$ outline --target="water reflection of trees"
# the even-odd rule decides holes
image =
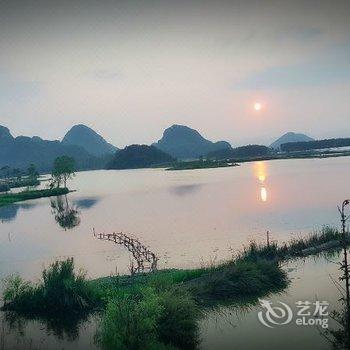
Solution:
[[[175,195],[179,196],[183,196],[192,194],[200,190],[202,186],[201,184],[191,184],[189,185],[181,185],[170,188],[170,192]]]
[[[78,208],[69,202],[66,194],[65,196],[61,196],[54,198],[56,199],[51,199],[51,207],[53,215],[54,215],[55,219],[59,226],[66,230],[72,229],[80,224],[81,221],[79,216],[80,212],[79,212]]]
[[[13,221],[17,216],[18,212],[20,209],[24,210],[28,210],[33,208],[37,205],[35,204],[24,203],[22,204],[13,204],[5,206],[0,208],[0,220],[2,223],[7,222]]]
[[[97,197],[91,197],[87,198],[81,198],[73,201],[73,204],[77,206],[78,208],[83,209],[89,209],[93,207],[99,202],[99,198]]]
[[[13,312],[4,312],[2,316],[3,318],[3,327],[6,326],[8,333],[16,334],[16,338],[22,338],[24,342],[27,338],[26,329],[32,329],[34,323],[38,323],[41,330],[45,330],[46,335],[52,335],[58,339],[61,340],[73,341],[79,338],[81,326],[87,322],[93,315],[84,314],[86,315],[79,314],[79,316],[70,314],[69,317],[56,317],[52,318],[40,317],[35,317],[23,315]]]

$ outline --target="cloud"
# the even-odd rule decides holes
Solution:
[[[350,83],[350,66],[349,62],[350,52],[350,45],[339,48],[330,48],[324,57],[320,51],[319,56],[313,58],[313,60],[297,64],[285,66],[276,66],[267,68],[250,74],[235,85],[235,89],[250,90],[272,89],[321,86],[329,84]]]

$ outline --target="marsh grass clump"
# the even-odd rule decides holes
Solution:
[[[275,242],[268,245],[252,242],[246,247],[244,247],[243,252],[238,255],[237,260],[257,261],[262,259],[272,261],[283,261],[295,257],[304,256],[308,249],[315,248],[315,254],[318,247],[320,251],[328,248],[321,245],[332,243],[339,243],[340,247],[341,235],[337,229],[326,226],[319,231],[314,232],[305,237],[294,238],[286,243],[282,243],[280,246]],[[335,246],[330,246],[330,248],[337,247]]]
[[[143,288],[132,293],[117,293],[109,298],[104,315],[101,322],[100,329],[97,334],[96,339],[99,344],[105,349],[150,349],[156,346],[157,339],[156,335],[159,316],[162,310],[159,298],[151,288]]]
[[[336,229],[328,226],[324,226],[320,231],[316,231],[310,234],[304,238],[301,237],[293,239],[279,249],[283,252],[285,251],[291,255],[296,255],[301,254],[303,250],[321,245],[333,241],[341,241],[341,233]]]
[[[209,305],[219,304],[223,302],[237,302],[254,299],[272,292],[276,292],[285,288],[289,283],[286,272],[281,269],[277,263],[261,259],[257,261],[252,261],[239,259],[219,267],[201,278],[188,283],[189,290],[200,304]]]
[[[86,279],[85,274],[80,270],[77,274],[74,270],[74,260],[71,258],[64,261],[57,261],[52,264],[42,272],[42,279],[40,283],[36,284],[25,281],[20,276],[13,276],[5,280],[4,301],[3,310],[16,311],[23,314],[40,315],[46,316],[64,314],[68,312],[78,313],[89,311],[98,305],[100,298],[98,291],[91,286]]]
[[[123,290],[109,295],[106,309],[96,336],[96,340],[99,345],[106,349],[143,349],[147,350],[154,349],[173,349],[177,348],[186,349],[194,349],[198,342],[198,327],[197,323],[199,310],[193,299],[188,293],[184,291],[169,285],[166,288],[163,283],[150,283],[145,286],[137,286],[131,289]]]

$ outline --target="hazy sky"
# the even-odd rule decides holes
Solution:
[[[198,130],[206,137],[213,140],[225,139],[236,145],[248,143],[268,143],[286,131],[304,132],[316,138],[350,136],[350,1],[277,0],[207,1],[130,1],[32,1],[0,0],[0,124],[8,126],[14,135],[36,135],[50,139],[60,139],[73,124],[84,123],[98,131],[109,141],[120,147],[132,143],[150,143],[159,139],[164,129],[174,123],[185,124]],[[253,105],[257,100],[264,107],[258,112],[254,111]]]

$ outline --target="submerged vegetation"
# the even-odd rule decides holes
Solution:
[[[31,317],[60,318],[61,314],[86,317],[87,313],[97,311],[101,318],[95,340],[102,348],[135,349],[195,349],[198,343],[198,321],[205,307],[214,307],[222,303],[235,303],[256,302],[258,298],[284,289],[288,284],[288,278],[280,263],[284,260],[305,255],[312,248],[320,247],[327,249],[329,243],[339,240],[340,232],[330,228],[325,228],[319,233],[315,233],[306,238],[295,239],[278,247],[276,243],[264,245],[253,242],[230,261],[214,266],[190,270],[164,270],[130,276],[114,276],[88,281],[82,272],[75,273],[73,259],[54,263],[47,269],[43,271],[41,283],[35,284],[23,281],[18,275],[8,279],[5,286],[3,310],[12,311]]]

